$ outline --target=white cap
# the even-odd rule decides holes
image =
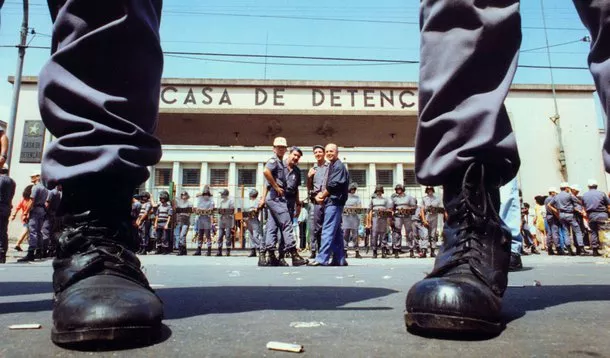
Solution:
[[[589,179],[588,182],[588,187],[598,186],[598,182],[594,179]]]
[[[560,189],[569,188],[570,188],[570,187],[569,183],[565,182],[561,182],[563,183],[560,183]]]
[[[557,190],[557,188],[553,187],[549,187],[548,191],[549,193],[553,192],[555,193],[559,192]]]
[[[283,137],[276,137],[273,142],[273,146],[282,146],[287,147],[287,142],[285,138]]]
[[[38,176],[42,175],[40,173],[40,171],[36,170],[34,171],[30,174],[30,177]]]
[[[577,191],[581,191],[581,189],[580,185],[576,184],[572,184],[571,187],[573,190]]]

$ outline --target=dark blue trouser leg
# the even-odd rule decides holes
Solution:
[[[116,0],[104,1],[70,0],[50,0],[49,4],[55,19],[53,31],[53,45],[55,51],[40,73],[39,84],[39,102],[41,115],[45,125],[56,139],[48,147],[43,158],[42,173],[45,184],[51,188],[58,183],[64,184],[64,205],[71,211],[88,210],[97,204],[122,209],[126,197],[132,194],[133,189],[148,177],[147,166],[156,164],[161,156],[160,142],[152,135],[156,127],[163,60],[158,31],[160,19],[161,0]],[[96,194],[109,199],[96,201],[85,194],[95,187]],[[107,197],[99,191],[109,190]]]

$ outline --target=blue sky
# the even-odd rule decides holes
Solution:
[[[325,57],[358,58],[394,60],[419,60],[418,0],[308,0],[165,0],[161,31],[162,45],[165,51]],[[366,64],[340,61],[332,62],[327,61],[271,59],[249,58],[190,56],[197,59],[165,56],[164,77],[271,79],[417,81],[418,64]],[[548,39],[551,46],[552,66],[585,67],[589,43],[578,41],[589,34],[580,22],[571,0],[543,0]],[[520,65],[548,66],[540,0],[522,0],[523,44]],[[7,0],[1,12],[0,46],[18,44],[21,19],[21,0]],[[7,120],[12,90],[5,78],[15,73],[17,49],[0,47],[0,119]],[[45,0],[30,0],[30,26],[39,34],[30,38],[32,46],[50,46],[51,23]],[[556,84],[593,84],[588,70],[571,70],[553,69]],[[548,69],[519,68],[514,83],[550,83],[550,74]],[[42,49],[27,49],[24,75],[37,75],[50,51]]]

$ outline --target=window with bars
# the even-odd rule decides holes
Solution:
[[[358,187],[366,187],[366,170],[362,169],[352,169],[348,170],[350,178],[350,182],[357,183]]]
[[[410,186],[420,186],[417,182],[414,169],[404,169],[403,172],[403,183],[405,187]]]
[[[256,174],[257,170],[255,169],[238,169],[238,185],[249,186],[255,186],[256,184]]]
[[[182,186],[191,186],[195,187],[200,185],[200,169],[194,168],[184,168],[182,171]]]
[[[155,168],[155,186],[169,186],[172,179],[172,168]]]
[[[307,182],[307,178],[309,170],[310,169],[300,169],[301,173],[301,181],[300,185],[302,186],[306,186]]]
[[[377,185],[388,186],[393,186],[393,170],[389,169],[378,169],[380,170],[376,170],[376,181]]]
[[[210,185],[213,186],[227,186],[228,184],[228,169],[210,169]]]

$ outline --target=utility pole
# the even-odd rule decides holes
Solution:
[[[7,134],[9,141],[8,157],[6,162],[10,169],[14,142],[15,126],[17,114],[19,99],[25,51],[27,46],[28,23],[29,11],[29,0],[23,0],[23,19],[20,32],[20,43],[18,46],[18,58],[15,78],[13,95],[9,120],[7,124]]]

